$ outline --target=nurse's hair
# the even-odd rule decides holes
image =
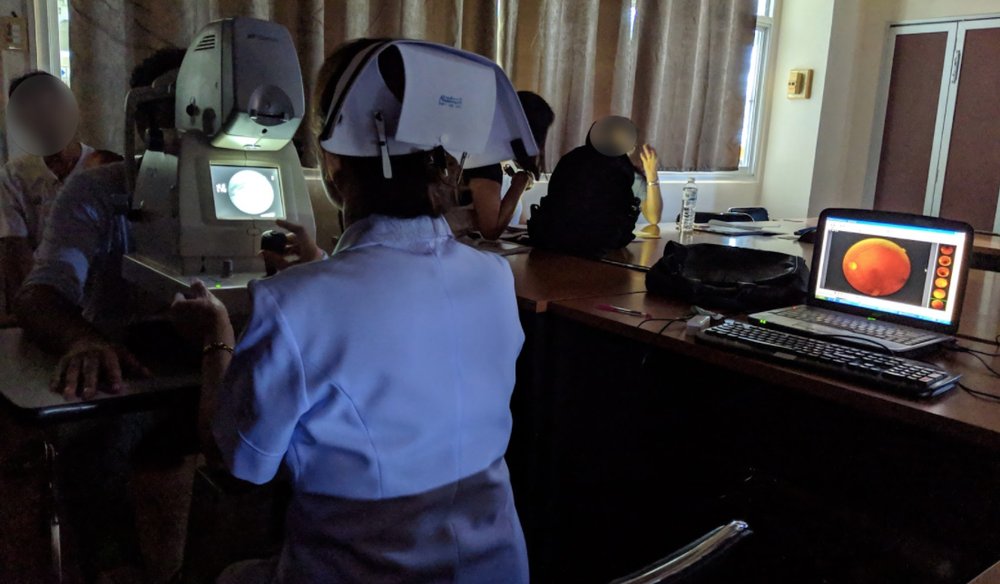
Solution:
[[[447,174],[435,163],[432,151],[422,151],[414,153],[391,155],[392,178],[384,179],[381,158],[339,155],[340,167],[335,179],[323,168],[322,176],[328,193],[337,192],[351,200],[352,206],[362,211],[361,215],[376,214],[401,218],[442,215],[456,200],[456,179],[459,174],[458,164],[451,156],[447,156]],[[359,39],[342,44],[328,56],[318,74],[313,94],[311,120],[316,153],[321,165],[325,164],[324,152],[320,144],[327,111],[331,106],[335,89],[351,61],[364,49],[387,39]],[[378,56],[379,70],[388,88],[401,101],[406,86],[401,55],[396,47],[389,47]]]

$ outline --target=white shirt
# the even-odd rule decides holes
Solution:
[[[45,164],[41,157],[28,155],[8,162],[0,173],[0,238],[10,237],[27,239],[32,250],[36,249],[40,244],[49,212],[63,184]],[[80,156],[69,177],[83,168],[86,160],[95,150],[82,143]]]
[[[292,471],[297,492],[370,500],[409,496],[450,484],[489,468],[505,455],[511,429],[509,402],[515,380],[515,364],[524,339],[517,311],[512,272],[505,259],[458,243],[444,218],[398,219],[374,216],[348,227],[330,260],[298,266],[252,285],[253,315],[240,340],[219,395],[219,410],[212,429],[227,465],[237,477],[260,484],[272,478],[283,460]]]

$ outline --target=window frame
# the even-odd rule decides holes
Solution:
[[[732,171],[658,171],[660,182],[682,183],[692,176],[702,181],[721,182],[751,182],[756,179],[762,166],[766,117],[770,96],[770,82],[774,65],[774,41],[775,11],[778,0],[758,0],[763,13],[757,16],[755,31],[755,35],[760,34],[760,50],[758,56],[753,101],[750,114],[754,120],[749,127],[748,153],[745,164]]]
[[[69,85],[72,77],[71,71],[68,72],[67,78],[63,79],[62,70],[61,50],[69,50],[69,47],[62,47],[59,20],[59,0],[35,0],[33,4],[34,13],[35,63],[36,69],[48,72],[61,79]],[[67,1],[67,11],[71,10]]]

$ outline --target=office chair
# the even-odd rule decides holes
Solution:
[[[751,216],[754,221],[769,221],[769,216],[768,211],[762,207],[730,207],[727,212],[732,213],[743,213]]]
[[[667,584],[678,581],[689,576],[696,570],[706,566],[707,562],[718,559],[737,543],[752,533],[747,523],[736,519],[725,525],[718,527],[681,549],[625,577],[614,580],[609,584]]]
[[[745,213],[727,212],[722,213],[706,212],[695,212],[695,223],[700,224],[707,223],[712,220],[730,222],[753,222],[754,218],[749,214]],[[680,214],[678,214],[675,221],[680,222]]]

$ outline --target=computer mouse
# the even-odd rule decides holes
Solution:
[[[287,236],[285,233],[273,230],[266,230],[261,237],[261,250],[271,251],[283,255],[287,244]]]
[[[793,234],[798,236],[798,241],[802,243],[814,243],[816,236],[816,227],[806,227],[796,231]]]

